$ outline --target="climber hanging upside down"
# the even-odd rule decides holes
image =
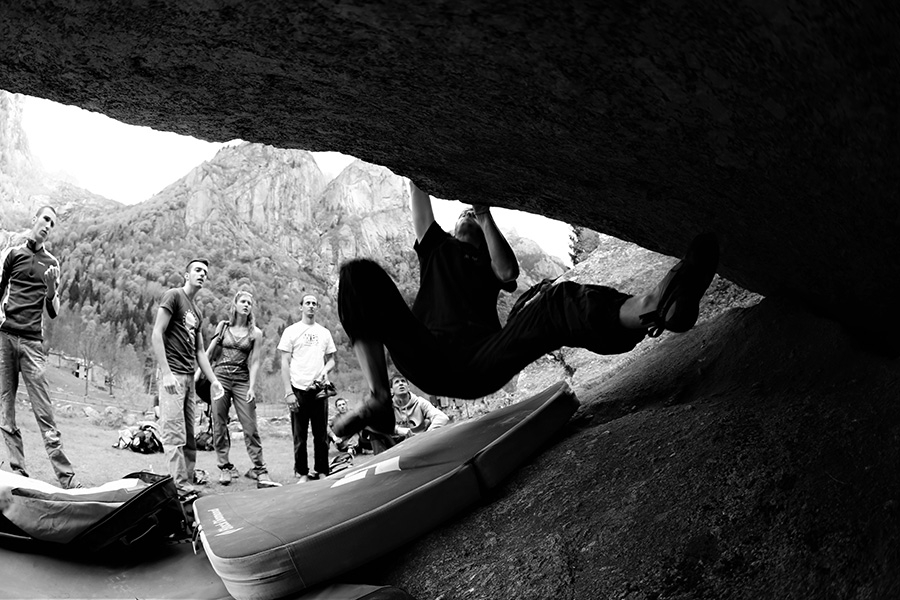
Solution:
[[[396,368],[420,389],[436,395],[474,400],[494,392],[534,360],[563,346],[584,348],[600,354],[627,353],[647,336],[656,337],[666,330],[679,333],[690,330],[697,321],[700,302],[717,269],[719,250],[715,234],[702,234],[693,239],[684,258],[647,294],[632,296],[604,286],[562,281],[537,289],[515,307],[505,326],[501,327],[496,306],[500,290],[514,291],[520,269],[512,248],[497,227],[488,206],[474,205],[461,213],[451,236],[435,222],[430,196],[411,182],[411,209],[416,238],[414,248],[420,261],[420,288],[411,310],[406,304],[393,281],[380,266],[369,260],[351,260],[341,267],[338,302],[341,322],[350,339],[370,389],[362,407],[335,420],[333,430],[340,436],[348,436],[366,427],[379,432],[393,432],[394,420],[385,348],[389,351]]]

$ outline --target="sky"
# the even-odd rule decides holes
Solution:
[[[32,153],[49,173],[62,174],[73,183],[99,195],[127,204],[132,204],[146,200],[186,174],[199,164],[212,158],[224,144],[208,142],[187,136],[125,124],[100,114],[38,98],[24,96],[23,125]],[[538,215],[497,208],[491,211],[502,230],[515,229],[521,235],[535,240],[544,250],[569,264],[568,251],[570,226]],[[336,152],[313,152],[320,169],[330,181],[355,158]],[[451,230],[463,204],[435,199],[433,206],[436,219],[443,228]]]

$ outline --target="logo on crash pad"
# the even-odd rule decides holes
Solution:
[[[363,469],[349,473],[334,483],[331,487],[334,488],[353,482],[361,480],[370,475],[374,475],[401,470],[399,465],[400,457],[396,456],[374,465],[370,465]]]
[[[236,528],[226,520],[220,509],[216,508],[208,511],[212,514],[213,520],[213,524],[216,528],[217,532],[215,535],[216,537],[235,533],[243,529],[243,527]]]

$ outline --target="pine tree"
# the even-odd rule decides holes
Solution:
[[[581,262],[595,250],[599,245],[599,233],[581,226],[573,226],[570,238],[571,244],[569,253],[573,266]]]

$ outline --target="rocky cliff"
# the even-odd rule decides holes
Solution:
[[[284,150],[258,144],[244,143],[221,149],[214,158],[202,164],[149,200],[147,204],[179,207],[175,218],[184,218],[184,227],[202,238],[218,234],[221,228],[266,240],[292,257],[300,267],[335,287],[339,265],[347,260],[359,257],[371,258],[385,265],[399,281],[401,288],[410,291],[416,287],[418,273],[412,248],[415,237],[411,227],[408,182],[385,168],[360,161],[353,162],[327,184],[311,153],[299,150]],[[510,239],[523,265],[522,288],[545,277],[556,277],[565,270],[560,260],[548,255],[533,241],[511,232]]]

